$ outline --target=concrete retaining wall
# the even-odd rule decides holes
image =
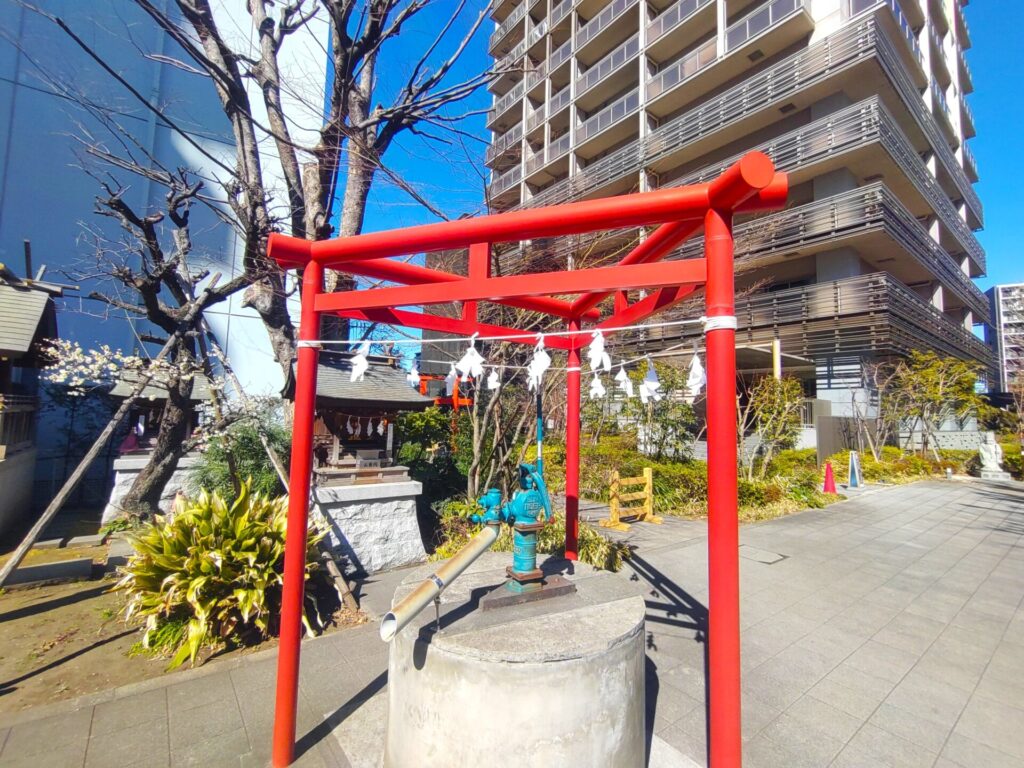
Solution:
[[[355,568],[370,573],[422,562],[427,559],[417,520],[416,501],[422,491],[422,484],[416,481],[393,483],[318,487],[315,491],[316,499],[330,529],[331,545],[347,557]]]
[[[113,466],[115,473],[114,484],[107,504],[102,515],[102,523],[106,523],[122,514],[121,503],[137,476],[149,461],[149,455],[137,455],[135,456],[124,456],[115,460]],[[159,506],[165,514],[171,511],[175,497],[179,490],[186,491],[189,485],[189,474],[199,461],[199,456],[187,455],[180,459],[174,472],[164,489]]]

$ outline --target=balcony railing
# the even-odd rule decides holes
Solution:
[[[527,156],[525,160],[525,167],[527,175],[529,175],[543,168],[546,163],[544,147],[534,153]]]
[[[490,196],[497,196],[518,185],[522,179],[522,167],[518,165],[508,171],[496,177],[489,187]]]
[[[489,39],[489,50],[493,50],[512,29],[518,23],[525,17],[527,10],[527,6],[526,2],[521,2],[512,12],[495,30],[491,35]]]
[[[973,112],[966,99],[965,95],[961,94],[960,100],[960,105],[965,117],[967,118],[966,122],[969,123],[971,128],[975,129],[976,125]]]
[[[960,47],[956,47],[956,56],[960,70],[960,75],[962,90],[967,91],[973,90],[973,75],[967,60],[964,50]]]
[[[526,85],[525,81],[520,81],[514,88],[497,100],[489,111],[487,122],[489,124],[521,100],[525,92]]]
[[[540,40],[542,39],[547,32],[548,26],[547,20],[542,20],[539,24],[532,28],[528,33],[524,42],[525,42],[527,48],[531,47]]]
[[[726,51],[732,51],[755,37],[805,8],[809,0],[772,0],[743,17],[728,27],[726,31]]]
[[[978,315],[987,316],[988,302],[984,295],[969,277],[964,274],[952,257],[933,240],[928,232],[884,184],[879,182],[741,224],[735,228],[735,246],[737,263],[749,268],[777,260],[780,254],[792,251],[794,247],[827,244],[836,239],[864,232],[883,230],[915,261],[938,279]],[[703,245],[697,240],[676,251],[681,258],[699,257]]]
[[[783,103],[795,93],[831,76],[832,69],[840,69],[873,55],[872,23],[868,21],[846,27],[778,64],[748,78],[742,83],[665,123],[644,139],[615,151],[589,165],[580,173],[541,192],[531,200],[531,205],[550,205],[568,201],[590,190],[596,189],[638,172],[642,165],[681,150],[688,144],[745,117],[752,112],[775,103]]]
[[[498,72],[509,71],[513,69],[520,59],[524,56],[527,49],[527,40],[522,40],[512,50],[500,59],[495,62],[494,70]]]
[[[572,42],[570,38],[552,52],[548,60],[547,70],[552,73],[556,68],[569,59],[573,51]]]
[[[509,148],[521,142],[523,134],[523,124],[519,123],[514,127],[500,136],[492,142],[485,152],[485,162],[489,162],[499,156]]]
[[[552,9],[550,19],[550,25],[552,29],[573,10],[575,0],[562,0]]]
[[[952,119],[947,99],[944,91],[934,79],[930,84],[930,89],[935,103],[941,110],[947,120],[952,124]]]
[[[548,102],[547,111],[549,117],[553,117],[564,108],[568,106],[571,101],[571,87],[567,84],[562,90],[557,93],[552,95]]]
[[[714,4],[716,0],[678,0],[675,4],[656,17],[647,27],[647,43],[651,44],[683,23],[701,9]]]
[[[526,128],[527,132],[532,131],[543,123],[546,118],[546,112],[545,107],[543,104],[536,109],[528,113],[526,120]]]
[[[640,50],[639,35],[634,35],[590,68],[579,78],[577,86],[577,96],[582,95],[621,68],[629,61],[638,55]]]
[[[577,145],[589,140],[629,115],[637,112],[639,108],[639,91],[632,91],[593,115],[581,124],[575,131]]]
[[[567,132],[551,143],[548,149],[548,162],[552,162],[568,153],[571,146],[571,132]]]
[[[647,85],[647,99],[653,99],[685,82],[710,65],[717,61],[717,41],[712,38],[651,77]]]
[[[576,48],[579,49],[607,28],[611,23],[637,4],[639,0],[613,0],[613,2],[606,6],[594,17],[581,26],[576,32]]]
[[[980,220],[982,216],[980,200],[915,86],[885,32],[870,17],[845,26],[817,43],[770,67],[749,77],[743,82],[664,123],[645,138],[610,153],[563,182],[554,184],[531,199],[531,205],[550,205],[568,201],[637,173],[643,167],[684,151],[687,145],[773,105],[784,103],[798,93],[861,61],[876,57],[907,108],[929,140],[940,162],[952,178],[965,202]],[[983,252],[971,245],[972,250],[983,260]],[[962,231],[970,232],[961,220]]]
[[[962,148],[964,160],[964,164],[966,168],[970,168],[973,172],[973,174],[977,179],[978,175],[978,168],[976,159],[970,147],[966,143],[962,143]]]
[[[909,21],[905,16],[897,0],[844,0],[843,12],[845,18],[850,18],[877,6],[882,3],[889,8],[919,64],[923,65],[923,55],[920,49],[916,33]]]
[[[967,48],[971,47],[971,41],[970,30],[964,14],[962,5],[958,2],[954,2],[954,13],[956,22],[958,29],[958,37],[963,48]]]

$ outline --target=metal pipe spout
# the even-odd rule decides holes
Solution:
[[[383,618],[380,625],[380,638],[385,641],[390,641],[447,587],[477,559],[493,545],[499,535],[500,524],[496,521],[487,525],[450,559],[444,563],[389,612]]]

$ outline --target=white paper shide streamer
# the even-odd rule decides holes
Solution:
[[[351,357],[351,367],[350,382],[364,381],[364,376],[369,366],[367,358],[370,348],[370,341],[364,341],[359,347],[357,353]]]
[[[589,394],[589,399],[593,400],[602,398],[606,396],[606,390],[597,372],[595,372],[590,385]]]
[[[452,364],[449,372],[446,376],[444,381],[445,383],[446,396],[451,397],[454,393],[455,384],[458,378],[458,374],[456,370],[455,364]]]
[[[535,392],[540,386],[544,375],[550,366],[552,361],[550,356],[545,349],[543,334],[539,334],[533,357],[527,369],[528,389]]]
[[[659,392],[661,383],[657,375],[656,371],[650,358],[647,358],[647,371],[644,379],[641,383],[639,389],[639,393],[642,403],[647,404],[649,400],[660,401],[663,395]]]
[[[471,378],[480,378],[483,374],[484,359],[476,349],[475,344],[476,338],[478,334],[474,333],[469,341],[469,345],[463,356],[455,365],[456,370],[462,374],[462,381],[466,382]]]
[[[588,356],[590,368],[595,371],[602,370],[607,373],[611,373],[612,365],[610,356],[605,349],[605,339],[601,330],[595,330],[592,335],[592,340],[588,348]]]
[[[420,382],[420,375],[416,365],[414,362],[406,378],[411,387],[418,390]]]
[[[487,389],[491,391],[497,390],[501,385],[499,373],[498,373],[497,369],[492,369],[487,378],[486,383]]]
[[[706,383],[706,374],[698,355],[695,352],[689,364],[688,376],[686,384],[686,394],[685,398],[686,402],[692,404],[696,397],[701,391]]]
[[[615,377],[615,381],[616,381],[620,390],[625,393],[627,398],[632,398],[634,395],[634,386],[625,370],[624,364],[620,364],[620,368]]]

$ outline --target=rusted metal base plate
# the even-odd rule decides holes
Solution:
[[[480,599],[480,610],[485,611],[570,594],[576,592],[576,585],[560,575],[556,574],[545,578],[535,589],[519,592],[510,591],[504,584],[495,589]]]

